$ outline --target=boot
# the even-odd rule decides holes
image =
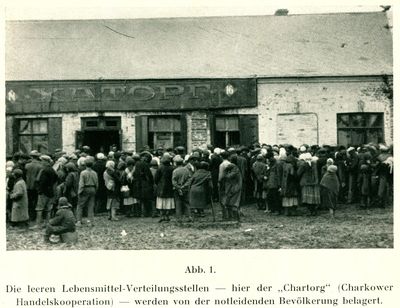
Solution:
[[[110,214],[111,212],[110,219],[112,221],[116,221],[120,220],[116,217],[116,208],[111,208]]]
[[[32,229],[38,229],[42,227],[43,221],[43,211],[37,211],[36,214],[36,221],[35,226],[32,227]]]

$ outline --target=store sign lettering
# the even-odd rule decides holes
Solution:
[[[203,79],[201,80],[173,80],[127,81],[123,82],[109,81],[96,81],[82,82],[76,81],[44,82],[6,82],[6,98],[9,103],[7,108],[12,112],[34,112],[35,103],[40,103],[40,112],[49,112],[57,110],[74,111],[87,111],[92,108],[98,110],[159,110],[164,108],[169,110],[182,109],[207,109],[233,107],[249,107],[256,106],[256,79]]]

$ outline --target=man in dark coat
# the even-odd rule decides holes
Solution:
[[[37,151],[31,151],[30,155],[33,159],[25,165],[26,175],[26,183],[28,195],[28,200],[29,216],[31,220],[36,220],[36,207],[38,199],[38,195],[37,178],[40,171],[43,167],[39,158],[41,154]]]
[[[38,200],[36,208],[36,227],[40,227],[43,221],[43,216],[47,221],[50,217],[50,213],[52,209],[55,190],[55,186],[57,185],[58,177],[56,171],[52,168],[51,163],[52,161],[50,157],[46,155],[42,155],[40,158],[43,165],[43,169],[39,172],[38,177]]]
[[[211,174],[213,186],[213,201],[217,202],[219,198],[218,181],[219,167],[222,162],[222,159],[220,155],[221,150],[219,148],[215,148],[213,153],[210,158],[210,166],[209,166]]]
[[[106,156],[102,153],[98,153],[96,156],[96,160],[93,166],[93,170],[97,173],[98,179],[98,189],[96,193],[96,200],[95,211],[96,213],[103,212],[106,210],[107,191],[105,186],[103,174],[106,169]]]
[[[154,180],[152,174],[150,170],[150,163],[152,159],[151,154],[147,151],[143,151],[140,156],[140,160],[135,164],[135,170],[133,174],[134,181],[134,190],[132,193],[133,198],[139,199],[141,206],[141,215],[145,217],[149,217],[152,207],[152,201],[154,198]]]

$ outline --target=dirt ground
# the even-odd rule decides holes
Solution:
[[[265,213],[261,211],[257,211],[254,204],[242,208],[243,215],[241,223],[222,222],[219,205],[216,205],[216,222],[213,222],[211,211],[206,212],[206,217],[196,219],[195,223],[187,223],[179,224],[173,216],[170,222],[158,223],[158,218],[129,218],[119,215],[120,221],[114,222],[109,221],[106,214],[96,215],[93,227],[84,226],[77,228],[78,236],[78,243],[73,245],[60,243],[56,244],[46,244],[43,239],[44,230],[24,230],[7,226],[7,250],[99,250],[176,249],[265,249],[349,248],[393,248],[393,208],[373,208],[368,211],[360,209],[355,205],[339,205],[335,219],[331,220],[327,211],[320,211],[318,216],[307,216],[306,208],[300,208],[297,216],[290,217]]]

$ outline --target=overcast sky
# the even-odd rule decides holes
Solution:
[[[381,11],[380,3],[372,0],[356,1],[305,1],[280,1],[278,6],[276,1],[260,0],[223,0],[215,1],[204,0],[200,1],[180,0],[155,0],[151,1],[133,0],[128,1],[116,0],[111,2],[98,0],[96,1],[89,0],[51,1],[51,8],[48,2],[40,0],[32,1],[13,0],[6,3],[6,19],[10,20],[27,19],[84,19],[88,18],[92,19],[125,18],[145,18],[168,17],[201,16],[252,15],[270,15],[280,8],[285,8],[289,10],[289,14],[310,14],[317,13],[352,12]],[[389,3],[392,1],[385,1]]]

